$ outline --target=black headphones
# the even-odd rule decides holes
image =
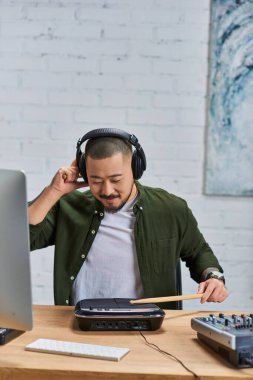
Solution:
[[[85,154],[81,150],[81,145],[86,141],[94,138],[107,137],[115,137],[127,140],[130,143],[135,147],[132,157],[132,166],[133,176],[135,180],[139,179],[142,175],[146,168],[146,159],[145,154],[135,135],[131,134],[119,129],[109,128],[103,128],[99,129],[96,129],[86,133],[83,137],[78,140],[76,148],[77,149],[76,153],[76,157],[77,165],[82,176],[87,183],[86,165],[85,160]]]

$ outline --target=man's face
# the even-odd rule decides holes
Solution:
[[[130,154],[126,156],[121,153],[117,153],[110,157],[103,159],[94,159],[88,156],[86,159],[86,169],[89,186],[91,191],[95,198],[99,200],[104,206],[107,211],[115,212],[121,208],[126,202],[134,198],[137,192],[136,186],[134,182],[131,165],[131,160],[132,158]]]

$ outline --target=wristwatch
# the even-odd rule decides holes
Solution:
[[[223,281],[224,285],[225,283],[225,279],[223,273],[216,271],[211,271],[207,273],[205,281],[206,280],[207,280],[211,278],[213,278],[217,279],[221,281]]]

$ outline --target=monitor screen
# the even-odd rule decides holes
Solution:
[[[33,325],[32,314],[31,280],[30,269],[30,254],[28,228],[28,214],[27,203],[26,180],[25,174],[21,171],[0,169],[0,327],[17,329],[22,331],[31,330]]]

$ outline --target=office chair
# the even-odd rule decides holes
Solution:
[[[176,267],[176,291],[177,295],[182,295],[182,285],[181,268],[181,263],[180,259],[178,259]],[[180,301],[176,301],[176,309],[178,310],[182,310],[183,308],[183,303],[180,299]]]

